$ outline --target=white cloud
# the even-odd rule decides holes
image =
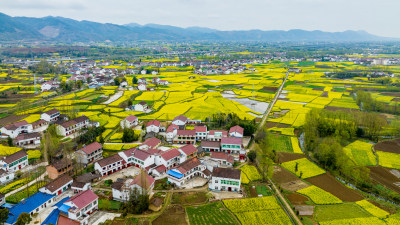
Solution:
[[[141,24],[154,23],[172,25],[184,27],[193,26],[201,26],[225,30],[247,30],[251,29],[272,30],[281,30],[298,29],[332,31],[359,30],[365,30],[374,34],[385,36],[400,37],[400,15],[397,11],[400,7],[400,1],[396,0],[266,0],[150,0],[143,1],[135,0],[65,0],[61,1],[49,0],[14,0],[10,1],[0,0],[0,11],[13,16],[25,16],[42,17],[50,15],[67,17],[73,19],[122,24],[136,22]]]

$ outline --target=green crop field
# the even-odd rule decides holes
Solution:
[[[195,206],[187,207],[186,210],[189,220],[190,224],[195,225],[206,225],[211,224],[222,225],[235,224],[239,224],[229,210],[225,208],[221,201],[216,201],[218,202],[210,203],[205,205],[199,206]]]

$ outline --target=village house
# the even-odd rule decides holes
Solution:
[[[233,137],[237,137],[242,138],[244,133],[244,129],[241,127],[237,125],[232,127],[231,127],[229,131],[229,136]]]
[[[100,143],[96,142],[94,142],[86,146],[84,146],[76,152],[76,160],[78,163],[87,164],[94,162],[103,158],[102,154],[103,152],[103,147]]]
[[[150,176],[145,172],[142,172],[133,179],[123,179],[116,182],[112,184],[112,190],[113,200],[125,202],[129,200],[130,196],[131,193],[136,191],[138,194],[142,194],[142,193],[144,189],[146,193],[151,193],[152,190],[154,186],[155,180],[154,178]]]
[[[206,166],[202,165],[198,159],[196,158],[192,158],[188,160],[187,160],[178,166],[169,170],[166,172],[167,176],[169,182],[174,184],[179,187],[180,187],[195,176],[202,177],[208,179],[210,175],[210,171],[206,170]]]
[[[91,216],[94,212],[98,210],[98,196],[90,189],[79,193],[72,197],[63,204],[64,207],[59,208],[63,213],[67,214],[69,219],[77,221],[82,225],[88,225],[88,221]],[[61,209],[66,209],[64,212]]]
[[[91,189],[91,183],[89,182],[80,182],[76,180],[71,184],[71,189],[72,189],[74,194],[79,193],[83,191],[85,191],[89,189]]]
[[[47,81],[49,82],[46,82],[42,84],[41,85],[41,91],[43,92],[53,90],[55,90],[59,88],[59,83],[57,82],[51,81]]]
[[[144,101],[142,101],[134,105],[133,110],[135,111],[146,112],[144,111],[148,110],[148,104]]]
[[[174,140],[174,143],[179,144],[195,144],[196,142],[196,131],[194,130],[179,130],[178,129],[177,134]]]
[[[161,143],[161,140],[157,139],[159,138],[153,137],[152,138],[146,139],[139,147],[139,149],[145,150],[149,149],[153,149],[159,147]]]
[[[68,136],[77,132],[84,128],[86,128],[90,126],[90,122],[89,118],[84,115],[68,121],[66,121],[60,124],[57,124],[56,129],[57,134],[63,136]]]
[[[153,121],[148,122],[146,126],[146,132],[148,133],[152,132],[157,133],[161,132],[160,131],[161,124],[160,121],[156,120],[151,120]]]
[[[71,188],[72,182],[73,184],[73,179],[68,175],[67,174],[63,174],[57,178],[39,189],[39,191],[45,193],[53,195],[59,195]]]
[[[182,154],[184,156],[182,157],[183,161],[184,161],[191,158],[196,157],[197,157],[197,155],[198,149],[194,146],[191,144],[187,145],[186,145],[178,149]]]
[[[15,175],[14,172],[9,172],[2,169],[0,169],[0,184],[4,184],[14,180]],[[0,205],[1,207],[1,203]]]
[[[221,139],[221,151],[224,152],[235,154],[239,154],[241,149],[242,149],[242,140],[241,138],[233,137],[225,137]]]
[[[155,156],[150,153],[147,151],[139,149],[133,148],[118,153],[124,160],[127,164],[127,166],[134,166],[139,168],[143,168],[143,169],[155,163]]]
[[[49,124],[50,123],[42,119],[41,119],[37,121],[32,123],[33,132],[42,132],[46,130],[47,130]]]
[[[179,128],[180,127],[174,124],[170,124],[172,125],[169,125],[166,131],[166,141],[169,142],[173,142],[173,141],[177,134],[177,131]]]
[[[73,166],[73,165],[71,160],[67,158],[63,158],[45,167],[49,178],[51,179],[55,179],[64,174],[69,174],[71,170],[72,172]]]
[[[24,121],[21,121],[10,124],[4,126],[0,129],[2,137],[4,135],[11,137],[12,138],[13,138],[17,137],[19,134],[26,133],[31,133],[33,132],[33,128],[31,123],[30,125],[27,121],[23,120]]]
[[[218,167],[232,167],[234,162],[234,157],[232,155],[222,152],[212,152],[210,158],[212,160],[218,162]]]
[[[125,163],[123,159],[119,154],[115,154],[106,158],[104,158],[96,162],[94,167],[102,176],[106,176],[116,172],[124,168],[125,168]]]
[[[20,170],[26,166],[28,165],[28,154],[23,150],[21,150],[13,154],[6,156],[1,159],[0,158],[0,163],[1,169],[2,169],[9,172],[15,172]]]
[[[32,216],[36,213],[38,213],[44,209],[48,206],[53,205],[51,204],[55,202],[55,197],[56,196],[45,193],[40,192],[36,192],[36,193],[21,201],[17,204],[8,209],[10,210],[9,211],[8,218],[5,223],[7,225],[11,225],[16,224],[16,222],[21,213],[27,213],[31,216]]]
[[[194,129],[196,133],[196,141],[203,140],[205,140],[207,137],[207,126],[195,126]]]
[[[122,129],[135,127],[136,126],[138,125],[138,119],[135,115],[131,115],[127,117],[121,121],[120,120],[120,125]]]
[[[161,152],[156,156],[155,164],[158,166],[159,165],[163,165],[167,168],[165,169],[169,169],[173,167],[178,165],[181,161],[181,152],[175,148],[169,150]]]
[[[226,191],[239,192],[241,185],[241,170],[237,169],[229,168],[214,168],[212,173],[212,177],[210,182],[209,183],[209,189],[213,191]]]
[[[47,111],[41,114],[41,119],[46,121],[49,122],[54,122],[58,120],[60,115],[60,111],[56,109],[52,109],[52,110]]]
[[[221,140],[223,137],[227,137],[228,136],[228,132],[227,131],[219,130],[210,130],[207,136],[207,140],[210,141],[221,141]]]
[[[181,130],[183,127],[184,126],[185,126],[188,121],[188,118],[182,115],[178,115],[180,116],[175,117],[172,122],[172,124],[174,124],[178,126],[180,126]]]
[[[142,77],[143,78],[139,78],[137,83],[140,83],[147,84],[147,82],[146,78]]]
[[[142,91],[146,91],[147,89],[146,84],[142,83],[139,83],[138,86],[138,90]]]
[[[41,142],[41,134],[36,132],[32,133],[23,133],[18,135],[13,141],[14,146],[21,147],[23,147],[29,145],[33,147],[37,147]]]
[[[170,83],[166,80],[159,80],[158,83],[160,85],[167,85]]]
[[[207,141],[203,140],[200,145],[202,149],[206,152],[219,152],[220,150],[221,145],[219,141]]]

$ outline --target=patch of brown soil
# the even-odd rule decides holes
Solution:
[[[381,151],[393,153],[400,154],[400,139],[394,139],[396,140],[392,140],[380,142],[376,144],[375,143],[374,149],[378,151]]]
[[[395,184],[396,182],[397,184],[400,180],[398,178],[388,171],[388,169],[378,166],[373,166],[375,167],[370,166],[368,167],[370,170],[370,178],[377,182],[394,191],[398,193],[400,193],[400,187]]]
[[[306,181],[334,195],[343,201],[353,202],[358,201],[363,199],[363,197],[360,193],[355,190],[349,188],[337,180],[331,175],[327,173],[320,175],[310,178],[306,179]]]
[[[306,157],[302,154],[291,153],[285,152],[278,152],[277,155],[277,163],[282,163],[298,159],[299,159]]]
[[[295,193],[289,193],[291,194],[286,194],[287,199],[293,204],[291,205],[302,205],[306,204],[305,202],[310,200],[308,198],[302,195]]]

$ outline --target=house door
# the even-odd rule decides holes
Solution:
[[[62,190],[59,190],[57,195],[60,195],[62,192]]]
[[[21,169],[21,165],[19,165],[18,168]]]
[[[232,192],[230,191],[232,191],[231,187],[228,187],[228,191]]]

